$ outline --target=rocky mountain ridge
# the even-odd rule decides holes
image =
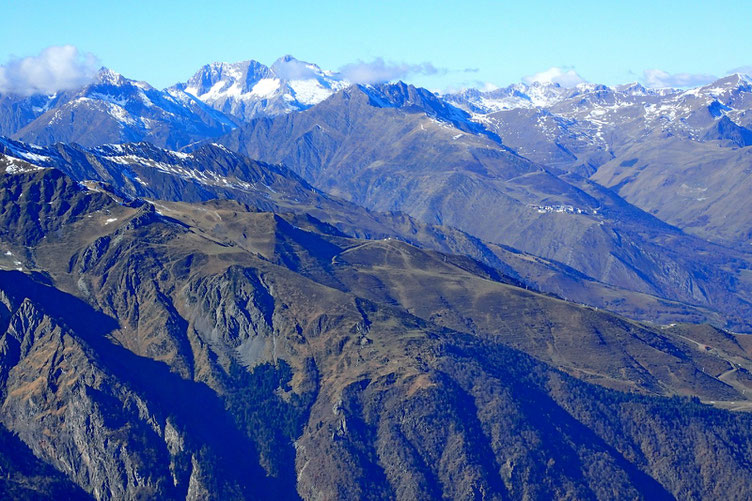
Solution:
[[[257,210],[294,213],[314,216],[343,234],[372,240],[397,239],[430,249],[470,256],[536,290],[554,293],[570,300],[605,308],[648,321],[668,323],[679,321],[710,322],[716,325],[726,325],[730,318],[718,311],[728,311],[712,304],[698,305],[690,299],[668,301],[650,294],[604,283],[557,262],[531,255],[513,248],[482,240],[451,227],[423,223],[403,213],[373,212],[346,201],[321,193],[285,167],[256,162],[216,145],[208,145],[190,154],[162,150],[148,144],[109,145],[92,149],[62,145],[45,148],[5,140],[0,146],[9,170],[18,171],[33,169],[43,166],[58,168],[93,189],[101,190],[126,201],[139,197],[153,198],[162,212],[165,201],[197,202],[211,200],[232,200]],[[566,212],[552,209],[550,214],[555,217],[570,217]],[[691,264],[683,273],[696,269],[697,263]],[[730,305],[738,305],[738,299],[730,296]],[[678,261],[676,267],[686,268],[688,264]],[[670,259],[665,251],[661,251],[665,259]]]
[[[333,72],[323,70],[314,64],[300,61],[289,55],[280,58],[268,67],[254,60],[232,63],[214,63],[204,66],[186,82],[177,84],[171,88],[191,95],[212,107],[243,122],[260,116],[272,116],[306,109],[325,99],[335,92],[351,84]]]
[[[104,68],[97,73],[95,80],[81,89],[63,92],[50,96],[20,96],[6,95],[0,96],[0,122],[6,124],[1,134],[41,145],[49,145],[58,142],[75,142],[89,146],[96,146],[107,143],[145,141],[175,149],[200,140],[221,135],[234,127],[234,121],[186,93],[176,90],[161,91],[153,88],[149,84],[128,79],[111,70]]]

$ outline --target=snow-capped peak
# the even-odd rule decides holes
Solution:
[[[614,89],[618,92],[633,96],[644,96],[649,94],[648,89],[638,82],[632,82],[627,84],[617,85]]]
[[[128,79],[121,74],[103,66],[97,73],[91,85],[110,85],[119,87],[122,86],[133,86],[145,91],[148,90],[153,90],[152,86],[146,82]]]
[[[280,114],[305,109],[325,99],[338,90],[346,87],[350,84],[330,71],[326,71],[314,64],[298,60],[292,56],[287,55],[278,59],[269,67],[252,60],[233,63],[212,63],[201,68],[188,82],[174,86],[219,110],[246,120],[259,116]]]
[[[120,74],[106,67],[102,67],[96,74],[94,79],[94,83],[100,84],[119,85],[125,81],[124,77]]]
[[[736,79],[738,85],[752,85],[752,79],[749,75],[742,73],[738,73],[738,72],[728,76]]]
[[[469,89],[457,94],[450,94],[443,96],[449,101],[468,108],[472,111],[478,113],[487,113],[511,109],[524,108],[546,107],[554,104],[574,90],[565,88],[559,84],[552,82],[535,82],[528,83],[518,83],[502,88],[486,91],[481,91],[477,89]]]
[[[752,80],[746,75],[739,73],[734,73],[697,89],[697,93],[712,95],[721,94],[733,91],[739,90],[748,92],[752,91]]]

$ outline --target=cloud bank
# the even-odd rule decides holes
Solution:
[[[727,72],[730,74],[734,74],[738,73],[743,74],[750,76],[752,76],[752,65],[747,65],[731,69]]]
[[[10,93],[23,95],[40,94],[52,94],[58,91],[81,87],[92,80],[99,66],[97,58],[90,53],[80,52],[75,46],[69,45],[48,47],[35,56],[13,59],[0,67],[0,93]]]
[[[653,88],[664,88],[669,87],[674,88],[695,87],[707,84],[717,79],[715,75],[704,74],[676,73],[672,74],[659,69],[648,69],[643,72],[643,79],[645,86]]]
[[[555,83],[560,85],[563,87],[573,87],[581,83],[587,82],[573,69],[562,67],[552,67],[544,71],[531,75],[523,77],[523,81],[528,84],[537,83],[544,83],[548,84]]]
[[[294,80],[314,78],[317,76],[317,72],[321,70],[315,65],[298,60],[290,56],[286,56],[276,61],[272,66],[275,73],[281,78],[288,80]]]
[[[388,62],[381,58],[377,58],[370,62],[366,62],[360,61],[348,64],[340,68],[339,73],[345,79],[353,83],[372,84],[402,79],[410,75],[440,75],[448,73],[449,70],[435,67],[433,64],[427,62],[419,64],[398,63]],[[463,71],[474,71],[472,69]]]

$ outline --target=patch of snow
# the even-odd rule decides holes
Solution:
[[[240,189],[249,191],[255,189],[255,185],[233,178],[223,177],[212,171],[206,171],[189,168],[185,165],[160,162],[151,159],[140,157],[136,155],[124,155],[120,156],[105,156],[107,160],[123,165],[152,168],[169,175],[179,176],[184,179],[192,180],[205,185],[221,186],[230,189]],[[144,185],[148,184],[136,176],[135,176],[131,178]],[[229,150],[220,145],[216,146],[229,152]],[[267,186],[268,190],[274,192],[274,190]]]
[[[542,214],[547,213],[553,213],[576,214],[588,214],[587,210],[579,208],[569,205],[539,205],[534,207],[538,213]]]
[[[108,101],[95,101],[84,97],[82,98],[78,98],[74,103],[80,104],[88,101],[100,104],[99,108],[104,107],[104,111],[107,113],[117,121],[122,124],[131,125],[135,124],[137,122],[132,118],[131,118],[127,111],[119,105]]]
[[[16,164],[13,160],[22,161],[19,159],[15,159],[9,156],[4,157],[10,161],[5,170],[6,174],[19,174],[43,170],[44,168],[39,166],[27,163],[25,164]]]
[[[305,80],[292,80],[288,82],[289,87],[294,91],[296,99],[301,103],[308,105],[314,105],[326,99],[336,92],[348,86],[348,82],[338,81],[333,81],[327,82],[328,86],[315,79],[307,79]]]
[[[87,95],[87,97],[91,99],[96,100],[107,102],[120,106],[124,106],[128,101],[125,97],[108,94],[105,94],[97,92],[94,92]]]
[[[187,153],[174,151],[169,152],[174,156],[180,159],[184,160],[192,157],[192,155]]]
[[[275,78],[263,78],[257,82],[251,90],[250,95],[261,98],[267,98],[271,97],[279,90],[280,86],[280,80]]]
[[[45,162],[50,161],[50,157],[43,155],[38,154],[29,152],[22,152],[20,151],[16,153],[24,158],[23,159],[33,162]]]
[[[224,146],[224,145],[216,143],[211,143],[211,145],[220,149],[227,153],[232,153],[229,149]]]

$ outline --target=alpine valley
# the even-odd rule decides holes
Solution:
[[[49,95],[0,93],[0,497],[10,499],[311,499],[751,499],[752,486],[752,79],[738,73],[694,89],[532,83],[440,94],[402,82],[362,84],[286,55],[269,66],[253,61],[207,64],[187,81],[160,90],[103,67],[87,85]]]

